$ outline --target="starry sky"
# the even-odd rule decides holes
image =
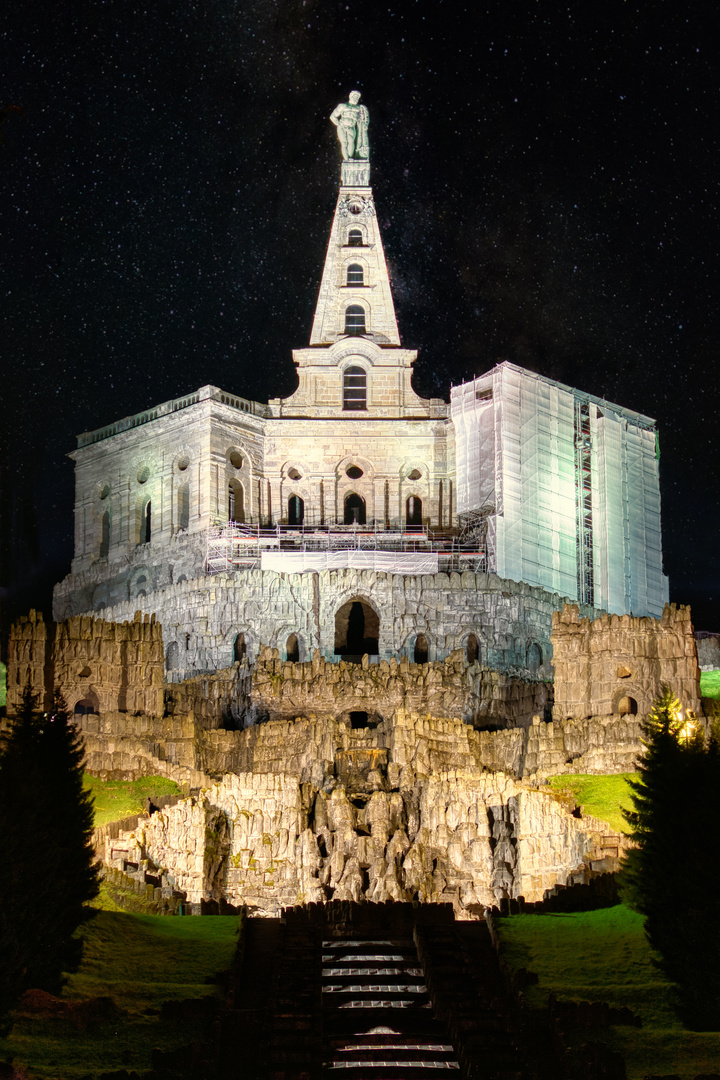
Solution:
[[[66,456],[78,434],[209,383],[257,401],[290,393],[296,384],[290,349],[307,345],[336,194],[340,156],[329,113],[356,88],[370,111],[372,178],[403,344],[420,350],[413,383],[421,395],[448,397],[450,387],[506,359],[658,419],[660,432],[665,564],[673,602],[692,604],[696,628],[720,631],[720,469],[717,442],[719,317],[718,153],[720,66],[710,44],[717,32],[714,7],[677,0],[634,2],[400,0],[397,4],[312,0],[79,0],[71,6],[40,0],[6,12],[0,32],[3,79],[0,104],[2,448],[0,467],[0,584],[5,624],[32,605],[49,610],[50,586],[70,570],[73,469]]]

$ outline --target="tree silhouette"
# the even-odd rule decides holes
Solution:
[[[625,812],[637,847],[629,853],[624,873],[623,898],[645,916],[645,930],[649,943],[658,955],[657,965],[674,986],[676,1009],[685,1026],[695,1030],[720,1030],[720,867],[716,856],[718,824],[720,820],[720,749],[714,733],[707,740],[698,725],[694,730],[682,719],[680,703],[668,686],[664,686],[643,726],[644,755],[638,765],[639,777],[632,785],[633,810]]]
[[[84,744],[59,697],[50,713],[41,713],[29,687],[11,720],[0,751],[0,834],[3,838],[3,857],[0,866],[0,1014],[8,1028],[8,1014],[24,990],[34,987],[58,994],[63,984],[63,973],[76,970],[82,955],[82,943],[74,933],[88,915],[87,903],[98,894],[98,871],[92,846],[93,804],[82,783]]]

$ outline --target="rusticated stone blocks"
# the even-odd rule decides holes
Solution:
[[[554,612],[552,635],[555,697],[553,715],[556,719],[612,716],[620,714],[644,716],[648,713],[663,684],[668,684],[686,708],[700,713],[699,672],[696,647],[689,607],[666,605],[661,618],[604,615],[594,621],[580,617],[577,606],[566,604],[561,612]]]

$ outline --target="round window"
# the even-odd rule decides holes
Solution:
[[[105,484],[100,490],[99,495],[100,500],[106,500],[110,493],[110,489],[109,485]]]
[[[347,476],[352,479],[358,479],[363,476],[363,470],[357,466],[353,465],[348,467],[346,471]]]
[[[189,465],[189,459],[186,457],[184,457],[179,460],[177,465],[178,471],[182,472],[186,471]]]
[[[415,481],[421,479],[421,473],[418,469],[414,469],[408,474],[408,479]]]
[[[229,453],[229,460],[232,466],[236,469],[242,468],[243,463],[243,459],[241,455],[237,450],[234,450]]]
[[[289,478],[295,481],[298,481],[302,479],[302,474],[295,468],[291,468],[288,472]]]
[[[138,483],[142,484],[146,483],[149,478],[150,474],[150,469],[146,466],[138,470],[137,479]]]

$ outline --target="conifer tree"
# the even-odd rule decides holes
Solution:
[[[82,783],[84,749],[82,739],[58,697],[50,714],[41,713],[28,687],[0,748],[0,835],[4,843],[0,871],[0,1017],[7,1014],[25,988],[39,988],[58,994],[63,984],[63,972],[75,971],[81,958],[82,943],[73,935],[88,913],[87,902],[98,894],[98,872],[92,847],[93,804]]]
[[[717,858],[717,833],[720,822],[720,749],[714,735],[706,742],[701,732],[684,736],[680,704],[669,687],[664,686],[643,726],[645,753],[638,766],[639,779],[633,783],[633,810],[626,814],[637,847],[631,851],[626,864],[624,898],[645,916],[645,931],[651,947],[658,953],[658,966],[675,987],[676,1011],[687,1027],[697,1030],[720,1030],[720,869]]]

